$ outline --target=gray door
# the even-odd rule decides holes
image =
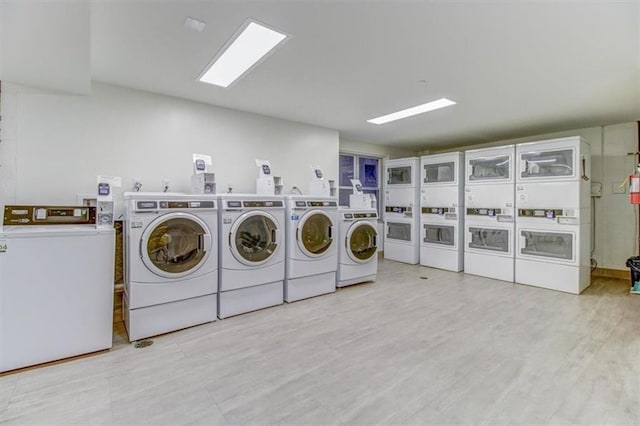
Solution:
[[[403,166],[399,167],[388,167],[388,179],[387,184],[392,185],[408,185],[412,184],[412,166]]]
[[[239,261],[247,265],[258,265],[267,262],[279,247],[279,243],[278,230],[275,218],[265,212],[255,211],[243,214],[233,225],[231,231],[231,246],[233,255]]]
[[[365,222],[355,222],[349,229],[345,242],[348,255],[354,262],[361,263],[365,263],[375,256],[377,251],[377,232],[375,228],[371,223]]]
[[[455,230],[454,226],[435,225],[431,224],[424,224],[423,229],[424,233],[423,242],[433,244],[452,246],[456,245],[455,244],[455,236],[454,234]]]
[[[476,227],[469,227],[470,239],[468,243],[468,248],[482,250],[497,252],[509,253],[509,230],[505,229],[499,229]]]
[[[538,152],[532,152],[522,153],[520,157],[522,169],[520,173],[522,178],[549,177],[573,176],[574,172],[574,150],[571,148]]]
[[[567,233],[544,231],[526,231],[522,230],[520,234],[521,242],[520,253],[524,255],[550,258],[566,260],[574,260],[574,237],[572,233]]]
[[[325,213],[321,211],[311,211],[303,216],[298,225],[297,232],[297,238],[298,244],[301,249],[307,256],[314,257],[322,256],[331,246],[333,242],[333,223],[330,217]]]
[[[468,177],[469,181],[479,181],[510,180],[510,173],[511,163],[509,155],[497,155],[478,158],[468,160],[470,168]]]
[[[187,275],[199,268],[208,256],[211,245],[211,237],[205,224],[198,218],[187,213],[172,213],[160,217],[151,223],[142,235],[141,248],[141,257],[146,267],[159,276],[168,277],[178,277]]]
[[[423,183],[427,184],[432,183],[439,183],[454,182],[455,178],[455,162],[451,161],[452,162],[448,162],[433,164],[428,164],[424,165],[424,172]]]
[[[412,237],[411,233],[413,225],[411,223],[393,222],[387,222],[387,232],[386,239],[408,242],[412,242]]]

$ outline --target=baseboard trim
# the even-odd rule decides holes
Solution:
[[[596,268],[591,274],[592,276],[597,277],[615,278],[620,279],[630,279],[630,272],[627,270],[623,270],[603,268]]]

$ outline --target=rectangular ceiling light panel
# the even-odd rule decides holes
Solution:
[[[383,124],[401,119],[435,110],[457,104],[455,102],[445,98],[441,98],[441,99],[416,106],[369,120],[367,122],[375,124]]]
[[[199,79],[202,82],[227,87],[248,71],[262,60],[289,36],[251,20],[243,25],[217,55]]]

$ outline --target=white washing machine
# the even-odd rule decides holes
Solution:
[[[515,280],[519,283],[578,294],[590,285],[590,239],[591,235],[590,158],[590,146],[578,136],[522,144],[515,147],[518,164],[516,179],[516,231],[517,247],[515,255]]]
[[[299,195],[290,195],[285,198],[286,206],[286,270],[284,288],[284,301],[291,302],[336,291],[336,274],[338,261],[337,236],[338,229],[337,225],[338,219],[337,202],[336,198],[330,198]]]
[[[514,173],[514,164],[515,148],[513,144],[499,147],[465,151],[465,237],[464,270],[468,273],[511,282],[514,281],[515,220],[514,201],[515,196]]]
[[[217,316],[218,262],[217,250],[218,230],[218,218],[217,199],[212,195],[195,195],[164,193],[148,193],[133,192],[124,194],[125,210],[125,251],[126,255],[125,286],[123,305],[123,316],[130,341],[136,340],[216,320]]]
[[[418,264],[420,253],[419,233],[420,223],[420,213],[419,209],[420,203],[420,158],[416,157],[404,158],[385,161],[385,203],[384,224],[386,230],[384,244],[384,258],[412,264]]]
[[[115,241],[113,229],[96,229],[96,207],[8,206],[4,207],[4,227],[0,232],[0,372],[11,370],[110,348],[112,344],[114,281],[114,263]]]
[[[281,304],[284,300],[285,256],[284,238],[285,216],[284,198],[280,196],[245,194],[225,194],[219,196],[220,208],[220,231],[219,250],[220,260],[218,306],[218,315],[220,319]]]
[[[378,240],[377,223],[378,217],[376,209],[345,209],[339,209],[340,228],[339,233],[339,260],[336,286],[341,287],[376,280],[378,260]]]
[[[424,156],[421,159],[421,232],[420,265],[458,272],[463,270],[464,246],[464,194],[463,189],[464,177],[464,154],[460,152]]]

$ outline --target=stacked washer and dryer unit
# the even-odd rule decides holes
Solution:
[[[462,271],[464,266],[464,231],[463,227],[464,211],[463,183],[464,179],[464,154],[460,152],[424,156],[421,159],[421,222],[420,265],[427,266],[457,272]]]
[[[420,223],[419,201],[420,197],[420,158],[416,157],[405,158],[386,161],[385,166],[385,201],[384,224],[385,229],[384,252],[384,258],[411,264],[418,264],[420,256],[420,244],[418,244]]]
[[[514,234],[515,230],[514,183],[514,167],[515,145],[508,145],[499,147],[465,151],[465,215],[464,222],[465,230],[464,269],[466,273],[487,277],[510,282],[514,282]]]
[[[579,137],[564,138],[518,145],[516,149],[517,164],[516,187],[516,204],[517,212],[516,225],[517,247],[515,257],[515,282],[577,294],[590,286],[591,211],[590,206],[590,146]]]
[[[125,271],[125,289],[123,301],[123,316],[130,341],[136,340],[216,320],[216,297],[218,290],[218,259],[217,246],[218,214],[216,196],[133,192],[124,194],[125,210],[125,252],[127,261]]]

